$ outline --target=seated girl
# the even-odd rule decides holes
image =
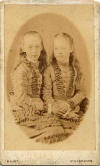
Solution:
[[[81,84],[81,78],[82,74],[81,74],[78,61],[75,58],[75,56],[73,50],[73,40],[69,35],[65,33],[61,33],[54,36],[54,53],[51,64],[45,71],[44,76],[44,101],[48,110],[48,112],[55,114],[61,118],[70,119],[79,119],[80,105],[85,98],[86,97],[84,92],[84,88],[82,91]]]
[[[42,74],[46,66],[45,55],[46,57],[45,49],[44,51],[42,40],[40,36],[37,32],[33,31],[32,31],[25,33],[22,40],[22,44],[20,56],[20,62],[16,67],[11,74],[11,78],[13,87],[13,95],[10,95],[11,107],[11,109],[14,115],[16,122],[17,123],[21,125],[28,125],[31,121],[32,120],[36,120],[34,119],[38,118],[38,114],[41,114],[43,111],[43,104],[41,91],[42,89]]]
[[[10,95],[11,107],[11,109],[14,115],[17,124],[21,125],[20,127],[26,134],[29,138],[34,138],[38,139],[35,141],[40,141],[44,140],[49,137],[48,142],[52,142],[52,140],[50,137],[57,135],[61,135],[61,137],[63,136],[64,132],[64,130],[60,123],[58,118],[56,116],[52,115],[50,116],[47,112],[47,110],[44,111],[44,105],[42,100],[43,96],[43,76],[44,70],[46,66],[46,55],[40,35],[36,32],[26,32],[23,37],[21,50],[20,57],[20,62],[14,70],[11,75],[12,82],[13,86],[13,95]]]

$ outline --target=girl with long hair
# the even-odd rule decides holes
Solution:
[[[38,32],[34,31],[29,31],[24,34],[22,40],[22,45],[20,49],[20,61],[11,74],[11,79],[13,87],[13,95],[10,95],[11,107],[11,109],[13,113],[17,124],[24,125],[28,126],[31,122],[32,121],[36,119],[34,118],[38,118],[38,114],[41,114],[43,111],[42,89],[42,77],[44,70],[46,67],[46,53],[44,49],[42,39]]]
[[[38,141],[48,143],[52,143],[64,140],[68,137],[68,135],[72,134],[76,127],[78,126],[83,114],[84,114],[86,104],[86,97],[85,93],[84,88],[83,86],[80,86],[82,77],[82,73],[80,72],[80,68],[79,63],[74,54],[73,45],[73,40],[70,35],[69,35],[65,33],[61,33],[54,36],[54,49],[53,53],[52,60],[49,66],[45,69],[44,74],[44,79],[43,96],[46,112],[47,110],[46,116],[44,116],[43,121],[40,123],[43,128],[45,128],[45,133],[41,135],[40,136],[37,140]]]
[[[56,34],[54,37],[54,51],[51,63],[49,67],[45,70],[44,77],[44,100],[47,106],[48,111],[62,118],[69,119],[78,119],[79,117],[78,113],[80,112],[80,105],[85,98],[84,88],[82,89],[80,85],[81,83],[82,73],[80,72],[80,68],[79,63],[74,54],[74,50],[73,48],[74,46],[72,37],[66,33],[62,33],[60,34]]]

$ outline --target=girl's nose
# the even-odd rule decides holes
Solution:
[[[34,52],[34,54],[37,50],[34,46],[31,50],[31,52]]]

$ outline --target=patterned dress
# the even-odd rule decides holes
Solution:
[[[84,111],[84,109],[87,103],[85,100],[86,98],[82,90],[79,85],[79,79],[75,76],[77,76],[77,72],[74,67],[75,66],[71,65],[66,66],[65,70],[60,69],[60,68],[56,62],[55,64],[51,65],[45,70],[44,77],[44,81],[43,96],[45,105],[48,112],[47,115],[49,114],[49,116],[45,117],[44,120],[47,124],[46,128],[46,132],[43,134],[38,138],[37,137],[37,141],[41,141],[47,143],[52,143],[56,142],[61,141],[67,138],[67,136],[73,133],[73,132],[79,124]],[[71,108],[72,109],[69,117],[62,118],[61,116],[57,116],[57,112],[62,111],[62,109],[64,106],[65,105],[66,112],[67,112],[66,103],[67,102],[70,104]],[[77,121],[72,118],[73,112],[78,114],[78,118]],[[56,115],[53,111],[52,113],[52,109],[56,110]],[[49,107],[51,104],[51,112],[49,111]],[[51,120],[50,118],[51,116]],[[49,123],[49,127],[48,125]]]
[[[14,116],[16,123],[20,125],[20,127],[28,136],[28,137],[32,138],[36,137],[38,142],[39,138],[39,136],[46,137],[50,136],[50,132],[51,134],[51,135],[55,133],[60,126],[60,130],[61,129],[59,134],[62,134],[63,130],[59,121],[57,117],[53,115],[49,115],[48,113],[44,111],[44,105],[42,100],[43,92],[43,85],[42,76],[39,71],[36,65],[32,63],[31,63],[27,60],[26,59],[18,65],[11,75],[11,78],[13,86],[13,95],[10,95],[11,110]],[[52,133],[51,131],[52,129]]]
[[[79,106],[81,102],[85,99],[85,97],[84,90],[83,92],[81,88],[80,90],[80,80],[76,82],[77,74],[76,70],[75,69],[72,65],[69,65],[65,67],[63,68],[65,69],[61,69],[58,65],[57,63],[56,63],[51,66],[50,65],[46,71],[45,70],[44,79],[44,100],[47,106],[50,104],[54,105],[57,101],[58,103],[58,105],[62,105],[62,103],[69,103],[73,110],[74,109],[78,106]]]
[[[42,76],[39,71],[36,65],[34,64],[25,59],[24,61],[19,64],[15,70],[11,73],[11,77],[13,88],[13,95],[10,95],[10,97],[11,109],[15,118],[16,123],[18,123],[21,125],[28,125],[29,122],[35,120],[38,116],[39,111],[42,111],[43,109],[43,102],[41,98],[41,90],[42,80]],[[39,109],[38,106],[38,105],[40,105]]]
[[[28,136],[30,138],[34,138],[37,142],[52,143],[56,142],[61,141],[67,138],[67,136],[71,134],[75,129],[78,126],[79,122],[71,121],[67,119],[63,119],[59,117],[55,114],[48,112],[48,106],[49,104],[53,105],[55,110],[55,103],[58,103],[57,108],[58,108],[65,102],[69,102],[74,110],[76,106],[81,106],[81,102],[83,101],[85,97],[80,89],[78,83],[76,86],[76,72],[73,66],[68,66],[67,65],[66,70],[63,75],[61,70],[60,68],[57,64],[51,65],[45,70],[43,77],[43,80],[41,75],[35,66],[31,63],[30,63],[26,60],[18,66],[12,74],[12,80],[14,89],[14,95],[11,96],[11,108],[17,123],[19,123],[24,131]],[[40,108],[36,107],[36,101],[38,101],[38,102],[37,106],[42,105]],[[41,97],[41,96],[43,96],[43,103]]]

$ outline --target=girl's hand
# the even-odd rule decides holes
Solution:
[[[42,101],[40,102],[36,102],[34,103],[36,107],[37,110],[43,110],[43,102]]]
[[[70,104],[66,103],[68,102],[62,101],[59,101],[55,102],[52,106],[52,111],[54,114],[61,115],[65,114],[67,112],[68,114],[71,110]]]
[[[67,103],[59,107],[59,110],[57,114],[61,116],[65,115],[63,114],[68,114],[72,111],[71,110],[70,104]]]
[[[68,114],[72,111],[71,110],[70,104],[66,103],[66,105],[64,105],[64,106],[60,108],[59,114],[61,115]]]
[[[35,105],[36,110],[43,110],[43,101],[39,98],[34,98],[33,100],[32,98],[32,102],[33,108]]]

